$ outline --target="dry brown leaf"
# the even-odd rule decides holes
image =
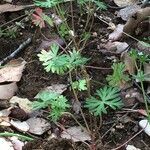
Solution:
[[[140,6],[135,4],[136,5],[131,5],[126,7],[126,8],[121,9],[117,14],[118,17],[120,17],[125,21],[126,21],[136,12],[141,8]]]
[[[3,4],[1,5],[0,6],[0,14],[6,12],[12,12],[19,11],[28,7],[34,6],[32,5],[17,5],[7,4]]]
[[[123,33],[122,34],[124,26],[125,25],[119,24],[115,27],[117,28],[110,34],[108,39],[111,41],[115,41],[120,39]]]
[[[141,22],[150,16],[150,7],[147,7],[139,10],[129,18],[127,22],[124,26],[123,31],[128,34],[133,34],[133,33],[140,22]]]
[[[50,123],[46,120],[42,118],[30,118],[26,121],[30,128],[28,132],[38,135],[42,135],[44,132],[48,131],[51,127]]]
[[[61,137],[64,138],[73,140],[74,142],[85,141],[90,141],[91,139],[90,135],[86,132],[82,130],[80,126],[73,126],[75,127],[71,127],[66,130],[62,132]]]
[[[1,138],[0,136],[0,150],[16,150],[13,148],[13,144],[9,141],[4,138]]]
[[[15,92],[16,93],[18,89],[16,82],[11,82],[13,83],[3,84],[5,85],[0,85],[0,91],[1,95],[0,93],[0,99],[9,99],[14,96]]]
[[[12,120],[11,119],[10,124],[20,131],[25,132],[27,132],[29,130],[29,126],[26,121],[20,122],[22,121],[16,121]]]
[[[6,82],[16,82],[20,81],[22,74],[23,71],[25,67],[26,61],[21,58],[19,58],[11,61],[6,65],[0,69],[0,83],[8,81]]]
[[[128,52],[124,52],[122,55],[122,58],[125,65],[126,69],[129,73],[131,75],[135,74],[135,71],[136,69],[134,60],[130,57]]]
[[[24,146],[24,142],[20,141],[17,137],[14,136],[9,138],[12,143],[14,148],[16,149],[14,150],[22,150],[23,146]]]
[[[114,0],[114,2],[117,6],[122,7],[134,4],[138,1],[136,0]]]
[[[31,113],[32,111],[32,102],[30,101],[26,98],[20,98],[16,96],[13,96],[10,100],[9,102],[12,104],[13,104],[17,103],[21,109],[22,109],[27,113]]]

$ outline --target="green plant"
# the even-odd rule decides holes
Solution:
[[[64,96],[54,92],[43,91],[45,92],[41,92],[35,97],[37,100],[38,101],[34,101],[32,105],[35,110],[48,107],[49,109],[50,107],[50,115],[49,115],[55,123],[55,121],[57,121],[66,110],[66,109],[70,107],[70,105],[66,102],[68,101]]]
[[[0,37],[5,36],[3,37],[16,38],[17,31],[17,27],[11,27],[13,28],[9,28],[2,30],[1,28],[0,31]]]
[[[146,93],[145,93],[143,81],[145,81],[146,77],[147,79],[147,74],[143,74],[145,73],[141,70],[138,70],[137,75],[133,75],[134,79],[138,80],[140,82],[143,96],[145,105],[146,111],[148,115],[148,120],[150,124],[150,113],[148,105]]]
[[[39,60],[43,62],[43,66],[45,66],[45,70],[48,72],[51,71],[53,73],[62,74],[66,72],[66,71],[70,71],[70,70],[82,65],[84,65],[88,59],[87,59],[83,57],[81,57],[80,53],[76,51],[75,52],[75,48],[72,52],[69,52],[69,54],[58,54],[59,48],[60,47],[56,44],[52,44],[51,46],[51,50],[47,52],[48,51],[43,50],[42,49],[41,54],[38,54]]]
[[[85,84],[87,84],[85,79],[81,79],[83,80],[80,80],[72,82],[72,88],[77,90],[82,91],[87,90],[87,85]]]
[[[121,99],[119,95],[119,89],[116,87],[109,87],[105,86],[105,87],[100,89],[96,91],[96,97],[92,97],[86,100],[85,108],[86,107],[88,108],[90,112],[92,112],[95,116],[102,115],[102,113],[108,114],[107,113],[107,108],[109,107],[115,110],[115,109],[120,108],[121,108],[122,105],[123,107],[123,102],[122,104]]]
[[[109,83],[109,85],[115,86],[119,86],[130,80],[129,76],[126,74],[125,73],[125,65],[121,62],[119,63],[115,63],[112,65],[113,73],[112,75],[108,75],[106,79]]]

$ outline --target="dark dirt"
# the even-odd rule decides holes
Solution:
[[[32,43],[24,50],[15,57],[23,57],[27,63],[26,67],[23,73],[22,80],[18,83],[19,89],[17,95],[23,97],[30,98],[28,99],[33,100],[34,96],[43,88],[48,86],[52,84],[61,83],[66,84],[68,80],[66,76],[53,75],[50,73],[46,73],[38,59],[36,50],[40,44],[41,40],[45,38],[40,35],[39,29],[33,27],[30,23],[26,23],[26,28],[19,31],[15,39],[3,38],[5,37],[0,38],[0,50],[0,60],[8,55],[13,51],[23,42],[29,37],[32,37]],[[113,148],[111,147],[116,147],[125,142],[138,132],[140,129],[137,125],[138,120],[138,116],[134,115],[129,115],[132,121],[125,123],[118,121],[118,118],[122,117],[122,114],[118,114],[113,112],[108,115],[103,117],[103,124],[100,130],[98,130],[98,133],[93,131],[95,136],[95,142],[92,146],[99,150],[108,150]],[[101,87],[106,83],[105,78],[107,74],[111,72],[110,65],[111,67],[111,61],[107,59],[107,54],[100,51],[99,45],[102,43],[102,39],[107,39],[107,37],[110,32],[105,24],[96,19],[93,26],[92,31],[98,33],[97,37],[93,37],[88,41],[88,45],[83,52],[83,55],[90,58],[90,63],[87,64],[87,71],[90,76],[92,85],[92,92],[94,93],[95,89]],[[24,150],[75,150],[85,150],[89,149],[85,144],[81,143],[76,143],[76,144],[71,141],[63,139],[53,139],[49,140],[44,134],[45,140],[36,140],[25,145]],[[150,150],[150,138],[143,132],[128,143],[134,145],[142,150]],[[23,11],[20,12],[0,14],[0,26],[8,21],[13,19],[23,13]],[[116,23],[118,22],[114,14],[114,10],[109,10],[105,13],[103,15],[111,18]],[[44,29],[42,33],[46,34],[46,38],[53,33],[48,29]],[[24,4],[30,2],[32,2],[31,1],[23,1],[13,1],[17,4]],[[101,139],[101,137],[111,128],[110,132]],[[101,67],[104,69],[98,69],[93,67]],[[68,97],[72,97],[69,93]],[[83,96],[81,96],[81,100],[83,100]],[[119,150],[126,149],[123,148]]]

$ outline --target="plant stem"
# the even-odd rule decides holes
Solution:
[[[145,104],[146,110],[148,117],[148,121],[150,124],[150,115],[148,106],[147,99],[144,88],[143,83],[143,81],[139,82],[141,83],[141,87],[142,91]]]
[[[6,132],[2,133],[0,133],[0,138],[1,136],[8,137],[13,136],[17,136],[17,137],[27,141],[32,141],[34,139],[32,138],[27,136],[14,133]]]

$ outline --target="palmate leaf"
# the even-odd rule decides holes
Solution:
[[[113,109],[114,110],[118,108],[122,108],[120,107],[123,106],[123,102],[122,104],[121,99],[119,95],[119,89],[115,87],[109,87],[105,86],[105,87],[98,90],[97,91],[95,95],[98,96],[98,99],[92,96],[91,98],[87,99],[85,107],[89,108],[90,112],[91,112],[96,116],[103,114],[101,113],[107,114],[107,108],[109,107]]]
[[[38,0],[34,0],[35,5],[38,6],[42,7],[49,8],[53,7],[60,3],[64,2],[64,0],[48,0],[42,1]]]

